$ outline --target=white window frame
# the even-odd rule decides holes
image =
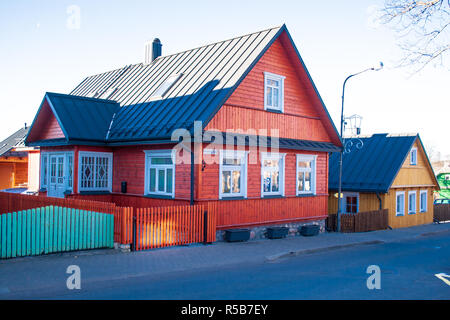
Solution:
[[[101,191],[112,192],[113,164],[113,153],[107,152],[79,151],[78,160],[78,192],[87,192],[94,191],[92,192]],[[108,158],[108,184],[106,188],[92,187],[82,187],[82,157]],[[93,177],[95,178],[95,173],[93,173]]]
[[[279,153],[261,152],[261,162],[260,160],[261,167],[261,198],[273,196],[285,196],[285,159],[286,153]],[[264,174],[263,176],[264,170],[264,160],[279,160],[279,192],[264,192]]]
[[[264,109],[267,110],[277,111],[284,112],[284,81],[286,77],[284,76],[279,75],[267,72],[264,72]],[[267,85],[268,80],[279,81],[280,84],[278,102],[278,107],[268,105],[267,96],[267,91],[268,83]]]
[[[419,212],[422,213],[426,213],[428,210],[428,190],[420,190],[419,207]],[[422,196],[424,193],[425,195],[425,206],[423,211],[423,207]]]
[[[316,169],[317,155],[313,155],[297,154],[296,157],[296,194],[297,196],[302,195],[316,195],[316,177],[317,171]],[[299,187],[298,178],[300,172],[310,172],[311,174],[311,191],[299,191],[298,188]],[[304,161],[311,161],[312,163],[311,169],[303,168],[298,167],[298,162],[303,160]]]
[[[48,188],[49,164],[49,153],[45,152],[41,152],[40,165],[40,189],[46,189]],[[47,173],[45,175],[44,173],[46,169]],[[44,162],[44,157],[47,160],[45,161]],[[46,168],[43,167],[46,166]]]
[[[408,214],[416,214],[417,212],[417,192],[415,191],[409,191],[408,194]],[[415,207],[411,208],[411,203],[410,199],[413,194],[414,196],[414,206]]]
[[[343,212],[348,213],[346,209],[347,209],[347,202],[346,198],[349,197],[356,197],[357,199],[357,213],[359,212],[360,202],[360,194],[356,192],[343,192],[343,195],[341,199],[341,207],[343,208]]]
[[[74,151],[49,152],[40,152],[40,190],[47,190],[49,185],[50,175],[50,157],[53,156],[64,155],[64,180],[66,187],[66,191],[70,191],[73,192],[74,188],[74,165],[75,167],[74,158]],[[68,186],[69,176],[69,159],[70,155],[72,158],[72,175],[71,179],[72,183],[72,186]],[[46,158],[47,173],[48,174],[44,175],[44,158]],[[46,179],[46,183],[44,183],[44,179]]]
[[[415,147],[411,149],[410,154],[410,165],[415,165],[413,166],[417,165],[417,155],[418,157],[417,147],[416,149]],[[414,162],[413,159],[413,153],[414,155]]]
[[[145,177],[144,194],[147,195],[165,196],[175,198],[175,193],[176,185],[175,187],[176,165],[176,149],[165,149],[163,150],[145,150]],[[150,191],[150,172],[151,168],[155,168],[157,173],[160,168],[167,169],[172,169],[172,193],[158,191],[158,181],[159,177],[156,173],[155,180],[155,191]],[[163,157],[169,157],[173,160],[171,165],[151,165],[151,158],[156,158]],[[166,188],[166,177],[165,179],[165,190]]]
[[[248,151],[238,150],[220,150],[219,155],[219,199],[240,197],[247,198],[247,181],[248,177],[247,175],[248,167],[247,169],[248,161]],[[222,174],[223,170],[229,170],[231,169],[240,170],[241,174],[241,186],[240,193],[223,193],[222,190],[223,176]],[[241,159],[241,165],[224,165],[223,162],[224,156],[231,157],[235,156]]]
[[[405,216],[406,205],[406,201],[405,192],[403,191],[397,191],[396,194],[396,216]],[[401,211],[398,211],[398,198],[400,195],[403,196],[403,207]]]

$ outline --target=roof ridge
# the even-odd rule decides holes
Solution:
[[[237,36],[223,40],[210,43],[200,46],[174,53],[169,55],[163,56],[158,57],[155,61],[159,59],[166,58],[176,55],[177,55],[191,51],[196,50],[210,46],[216,45],[217,44],[226,42],[252,35],[268,31],[271,31],[276,29],[280,29],[286,25],[282,23],[282,25],[254,32],[248,33],[243,35]]]
[[[76,95],[74,94],[66,94],[51,92],[46,92],[46,95],[50,95],[61,96],[69,98],[76,98],[76,99],[92,101],[107,103],[118,104],[118,102],[114,100],[105,99],[88,97]]]
[[[108,71],[102,72],[88,76],[84,79],[102,75],[108,73],[116,72],[133,66],[148,66],[152,65],[155,61],[168,58],[188,52],[211,46],[233,40],[256,34],[263,32],[270,31],[283,28],[286,25],[284,24],[278,26],[254,32],[248,33],[243,35],[237,36],[223,40],[210,43],[200,46],[185,50],[174,53],[168,55],[164,55],[160,56],[147,65],[144,65],[144,62],[133,63],[120,68],[113,69]],[[75,91],[76,87],[75,89],[72,91]]]

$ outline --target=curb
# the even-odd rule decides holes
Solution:
[[[283,258],[296,256],[302,254],[309,254],[313,253],[329,251],[338,249],[358,246],[363,245],[382,244],[387,242],[380,240],[372,240],[368,241],[352,243],[339,245],[323,247],[311,249],[303,249],[295,251],[285,252],[265,257],[265,262],[272,262]]]

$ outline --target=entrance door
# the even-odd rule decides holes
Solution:
[[[66,189],[66,183],[64,175],[64,163],[65,155],[51,155],[49,163],[50,167],[49,187],[47,191],[49,197],[53,197],[64,198],[64,193]]]

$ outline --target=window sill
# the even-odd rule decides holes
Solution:
[[[233,196],[235,197],[229,196],[231,197],[221,196],[223,197],[219,199],[219,201],[234,200],[245,200],[246,198],[242,196]]]
[[[281,195],[265,195],[260,198],[262,199],[272,199],[281,198],[285,198],[285,196]]]
[[[80,191],[79,194],[82,195],[108,195],[112,193],[108,191],[107,191]]]
[[[265,107],[265,111],[268,111],[269,112],[282,114],[283,112],[283,111],[275,109],[273,109],[269,107]]]
[[[304,197],[314,197],[317,195],[313,193],[305,193],[303,194],[297,194],[296,197],[301,197],[299,198]]]
[[[169,195],[165,195],[151,194],[146,194],[143,196],[147,198],[162,199],[174,199],[174,197]]]

